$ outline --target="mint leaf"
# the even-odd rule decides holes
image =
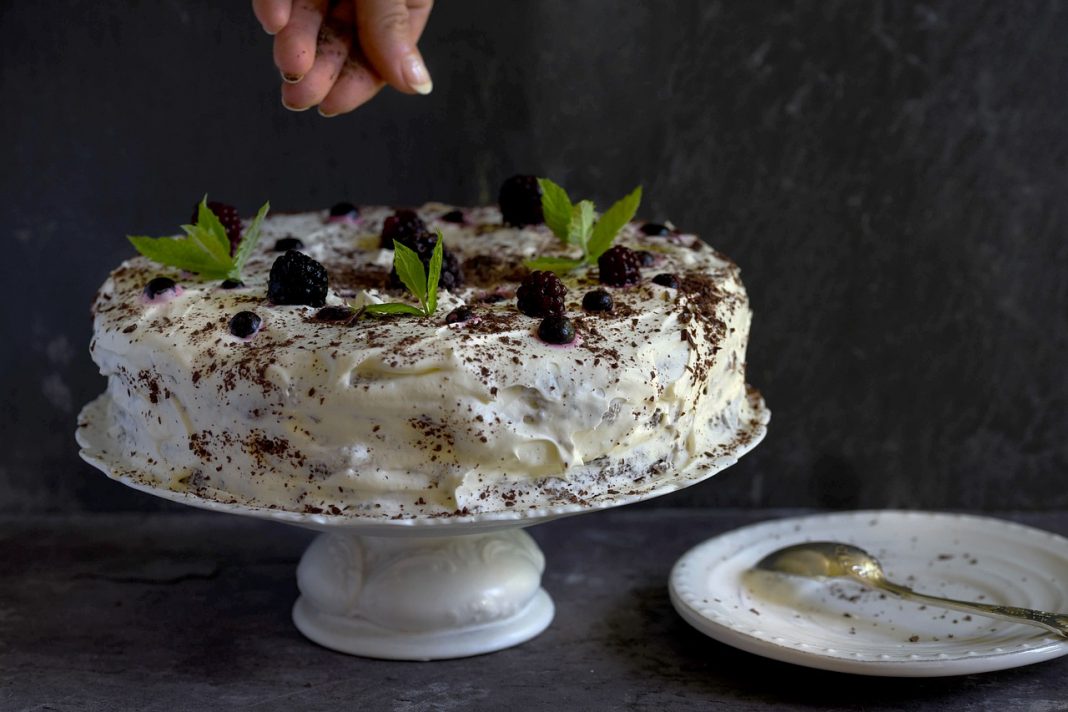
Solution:
[[[207,205],[207,194],[198,205],[197,225],[191,226],[183,225],[182,227],[189,237],[201,241],[207,245],[213,245],[212,251],[220,257],[230,257],[231,245],[224,226],[215,214]]]
[[[437,295],[443,261],[444,241],[439,230],[427,271],[415,251],[398,242],[394,242],[394,266],[401,281],[420,303],[420,308],[401,303],[372,304],[365,307],[364,311],[373,314],[406,314],[429,317],[437,310]]]
[[[426,290],[427,286],[427,276],[423,265],[416,252],[399,242],[394,241],[394,266],[401,281],[416,298],[425,311],[427,298]]]
[[[443,259],[443,238],[439,230],[438,237],[429,264],[427,282],[427,298],[425,306],[426,317],[433,315],[437,308],[437,294]]]
[[[230,242],[223,225],[207,204],[206,194],[197,207],[197,224],[181,226],[186,236],[153,238],[141,236],[127,236],[131,243],[140,254],[153,261],[197,274],[206,279],[240,279],[243,266],[247,261],[260,237],[260,228],[269,208],[269,203],[263,204],[232,257]]]
[[[572,214],[572,203],[565,190],[559,185],[547,178],[538,178],[537,182],[542,191],[541,200],[545,223],[556,236],[566,243],[571,244],[569,230]]]
[[[609,248],[621,229],[633,219],[641,200],[642,190],[640,186],[614,204],[597,220],[593,202],[585,199],[574,205],[564,189],[549,179],[537,178],[542,194],[542,206],[546,224],[564,244],[578,246],[583,254],[581,259],[545,257],[528,260],[524,263],[528,268],[562,272],[570,271],[584,264],[593,264]]]
[[[533,270],[542,270],[551,271],[557,273],[562,273],[570,271],[583,264],[583,259],[548,257],[541,257],[525,261],[524,265]]]
[[[411,305],[403,303],[382,303],[380,304],[368,304],[363,307],[362,312],[374,315],[405,314],[420,316],[425,315],[421,309]]]
[[[229,275],[232,265],[228,255],[222,260],[199,241],[187,239],[166,237],[156,238],[141,236],[128,236],[129,240],[138,252],[154,262],[196,273],[210,279],[223,279]]]
[[[230,276],[234,279],[240,279],[240,273],[255,247],[261,237],[260,232],[262,223],[270,207],[270,203],[266,202],[261,207],[250,225],[244,232],[233,258],[234,267]]]
[[[592,263],[608,249],[619,232],[636,214],[642,195],[642,190],[640,186],[629,194],[612,205],[597,221],[593,228],[592,235],[587,246],[586,255],[586,261]]]
[[[588,200],[584,200],[573,206],[568,229],[570,244],[579,245],[585,254],[591,230],[595,217],[594,204]]]

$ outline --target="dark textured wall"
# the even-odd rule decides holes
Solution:
[[[109,269],[130,252],[125,233],[162,234],[187,217],[190,204],[206,191],[251,211],[266,198],[280,209],[310,209],[345,199],[366,203],[475,202],[493,200],[499,180],[517,171],[549,175],[576,192],[607,202],[640,182],[646,187],[642,215],[697,231],[741,264],[756,312],[749,359],[750,381],[763,390],[775,415],[767,441],[742,463],[706,484],[660,500],[666,504],[1039,508],[1068,506],[1068,381],[1065,370],[1068,324],[1068,42],[1068,6],[1055,1],[730,3],[441,1],[422,44],[437,85],[428,99],[387,93],[351,116],[327,120],[282,109],[269,46],[245,2],[160,0],[151,2],[0,3],[0,126],[3,316],[0,511],[153,508],[154,501],[113,484],[78,460],[72,435],[76,410],[104,387],[88,356],[88,300]]]

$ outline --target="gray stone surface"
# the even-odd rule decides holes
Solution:
[[[783,4],[632,0],[610,4],[556,0],[439,2],[423,44],[437,87],[428,99],[387,93],[352,116],[332,120],[282,110],[269,42],[244,2],[162,0],[151,2],[0,3],[0,242],[0,280],[10,307],[0,312],[0,396],[0,512],[142,509],[157,506],[95,477],[78,461],[71,437],[76,410],[104,387],[87,355],[89,299],[110,268],[131,251],[123,235],[173,231],[205,190],[250,212],[268,197],[278,209],[316,208],[343,199],[364,202],[493,201],[499,181],[515,171],[548,174],[580,194],[608,201],[641,182],[647,197],[641,214],[697,231],[741,264],[756,312],[749,361],[750,380],[765,392],[774,414],[768,442],[716,483],[658,502],[663,505],[1068,508],[1068,488],[1058,486],[1068,465],[1068,385],[1063,366],[1068,344],[1068,123],[1068,4],[1054,0],[949,2],[814,0]]]
[[[1068,661],[1062,659],[1007,671],[945,679],[881,679],[820,672],[766,660],[714,642],[689,627],[672,611],[665,586],[670,567],[688,548],[713,535],[747,523],[800,511],[743,512],[676,508],[609,512],[552,522],[530,529],[549,559],[544,584],[557,603],[557,618],[543,635],[517,648],[469,659],[428,663],[382,662],[336,654],[304,640],[291,625],[288,612],[296,594],[293,572],[310,532],[222,515],[128,514],[0,518],[0,710],[88,710],[176,712],[207,709],[306,710],[675,710],[917,710],[1068,711]],[[1068,535],[1068,512],[1004,515],[1020,522]]]

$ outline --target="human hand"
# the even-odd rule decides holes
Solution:
[[[351,111],[370,100],[387,84],[404,93],[428,94],[432,88],[432,81],[416,45],[427,22],[434,0],[253,0],[253,10],[265,31],[274,36],[274,61],[283,77],[282,102],[289,109],[300,112],[318,104],[320,115],[331,116]]]

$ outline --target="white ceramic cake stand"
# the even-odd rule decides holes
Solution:
[[[280,510],[175,491],[131,468],[108,425],[106,395],[87,405],[80,415],[77,437],[83,459],[125,485],[165,499],[200,508],[276,521],[321,531],[297,565],[297,579],[301,594],[293,608],[293,622],[304,635],[323,646],[346,653],[381,659],[426,660],[464,657],[508,648],[536,636],[548,626],[554,615],[553,601],[541,586],[545,557],[523,527],[560,517],[615,507],[659,496],[698,483],[731,465],[763,439],[770,415],[756,391],[749,396],[756,417],[738,427],[736,445],[717,448],[716,456],[683,474],[668,473],[622,492],[615,490],[588,494],[580,503],[551,503],[518,510],[508,509],[461,516],[392,519],[379,515],[329,515]]]

